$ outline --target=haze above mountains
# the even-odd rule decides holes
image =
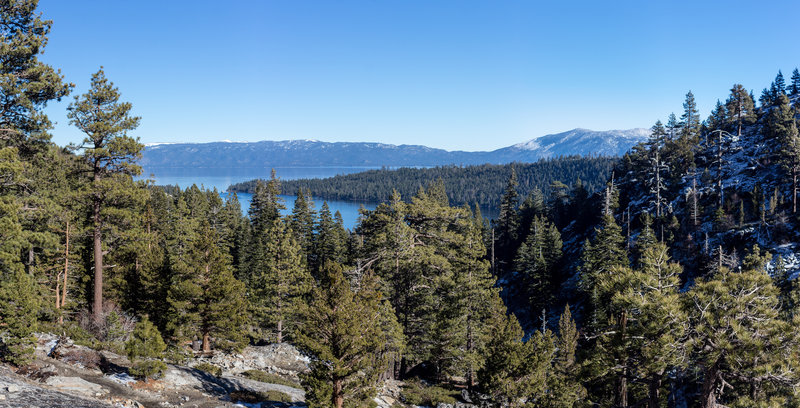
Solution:
[[[572,155],[593,156],[620,156],[636,144],[645,140],[650,134],[649,129],[637,129],[598,131],[579,129],[538,137],[526,142],[487,152],[450,151],[418,145],[398,145],[364,142],[326,142],[306,140],[274,141],[153,144],[147,146],[140,163],[146,168],[247,168],[270,167],[316,167],[333,166],[337,167],[422,166],[493,164],[503,164],[513,162],[532,162],[544,158]]]

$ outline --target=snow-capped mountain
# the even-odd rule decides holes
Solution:
[[[266,141],[256,142],[170,143],[153,143],[146,146],[141,163],[146,168],[180,167],[185,168],[199,167],[211,168],[285,167],[290,166],[312,167],[327,166],[365,166],[369,167],[386,166],[434,166],[443,165],[502,164],[512,162],[531,162],[544,158],[569,155],[617,156],[623,154],[634,145],[647,138],[649,131],[645,129],[598,131],[576,129],[562,133],[542,136],[520,144],[488,152],[449,151],[418,145],[398,145],[363,142],[324,142],[313,140]]]
[[[651,133],[649,129],[639,128],[623,130],[596,131],[578,128],[565,132],[541,136],[526,142],[517,144],[498,151],[517,152],[522,156],[535,154],[539,157],[554,157],[573,154],[586,155],[621,156],[634,145],[647,139]]]

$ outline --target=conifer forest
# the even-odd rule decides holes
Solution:
[[[799,407],[800,399],[800,221],[797,180],[800,175],[800,74],[796,68],[787,79],[781,72],[756,96],[747,85],[733,84],[711,112],[699,112],[692,92],[652,125],[650,138],[619,158],[565,158],[493,167],[383,170],[342,177],[341,184],[322,185],[323,181],[283,183],[278,177],[251,182],[252,202],[243,213],[235,193],[224,199],[217,190],[156,185],[140,178],[137,110],[101,68],[90,78],[70,78],[40,60],[53,22],[40,15],[35,0],[0,1],[0,303],[0,358],[6,368],[22,374],[36,364],[35,346],[41,333],[50,333],[99,352],[109,351],[129,358],[128,375],[157,382],[169,367],[266,344],[289,344],[309,359],[308,370],[298,376],[307,407],[376,407],[375,397],[389,380],[401,385],[393,408],[416,406],[547,407]],[[339,213],[313,206],[310,189],[350,197],[365,191],[382,201],[374,210],[363,210],[356,228],[346,229]],[[85,137],[63,147],[50,141],[53,125],[43,111],[48,102],[68,99],[67,118]],[[479,204],[498,207],[497,219],[483,218]],[[286,185],[301,191],[294,202],[283,202]],[[78,95],[70,81],[86,82],[89,91]],[[495,176],[483,178],[477,173],[491,170]],[[472,185],[458,180],[480,178]]]

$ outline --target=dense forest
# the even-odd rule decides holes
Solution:
[[[299,194],[290,215],[280,216],[282,184],[275,178],[254,183],[252,204],[243,217],[235,194],[224,202],[215,191],[155,187],[133,179],[143,146],[132,134],[140,121],[102,69],[92,76],[88,92],[75,96],[67,111],[72,124],[87,136],[80,143],[62,148],[50,142],[51,123],[42,111],[47,102],[67,97],[73,88],[57,70],[39,61],[51,23],[36,16],[36,1],[18,1],[0,8],[4,29],[0,83],[4,109],[0,111],[0,359],[21,370],[32,359],[33,332],[59,333],[92,348],[128,354],[131,375],[157,378],[170,363],[266,342],[293,344],[310,357],[310,371],[301,377],[309,407],[374,407],[373,395],[387,377],[405,381],[398,405],[430,405],[464,399],[462,389],[486,406],[579,407],[800,407],[800,287],[796,278],[798,233],[797,197],[800,150],[797,109],[800,104],[800,72],[795,70],[787,84],[781,72],[758,99],[737,83],[704,121],[689,91],[680,114],[654,124],[651,138],[617,161],[612,175],[596,195],[583,182],[567,187],[553,179],[543,190],[520,194],[520,172],[508,170],[499,195],[500,216],[491,223],[470,207],[451,205],[444,178],[425,183],[408,198],[396,192],[373,211],[365,210],[355,231],[348,231],[326,205],[314,212],[307,195]]]
[[[498,208],[505,183],[512,171],[516,172],[519,193],[526,196],[537,190],[547,199],[555,189],[550,186],[555,183],[564,189],[576,182],[580,183],[590,192],[596,192],[603,188],[617,159],[608,157],[587,157],[571,156],[552,159],[542,159],[533,163],[516,163],[504,165],[442,166],[431,168],[409,168],[373,170],[323,179],[305,179],[282,181],[284,191],[288,193],[303,190],[316,197],[328,200],[383,202],[390,200],[394,191],[400,193],[402,197],[410,198],[423,187],[441,178],[444,183],[450,203],[457,205],[472,205],[477,204],[483,208]],[[253,193],[256,184],[255,180],[231,185],[229,191]]]

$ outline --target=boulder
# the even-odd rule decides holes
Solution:
[[[102,396],[108,393],[109,391],[100,385],[85,380],[79,377],[73,377],[51,376],[44,383],[58,390],[63,392],[85,396],[94,397]]]

